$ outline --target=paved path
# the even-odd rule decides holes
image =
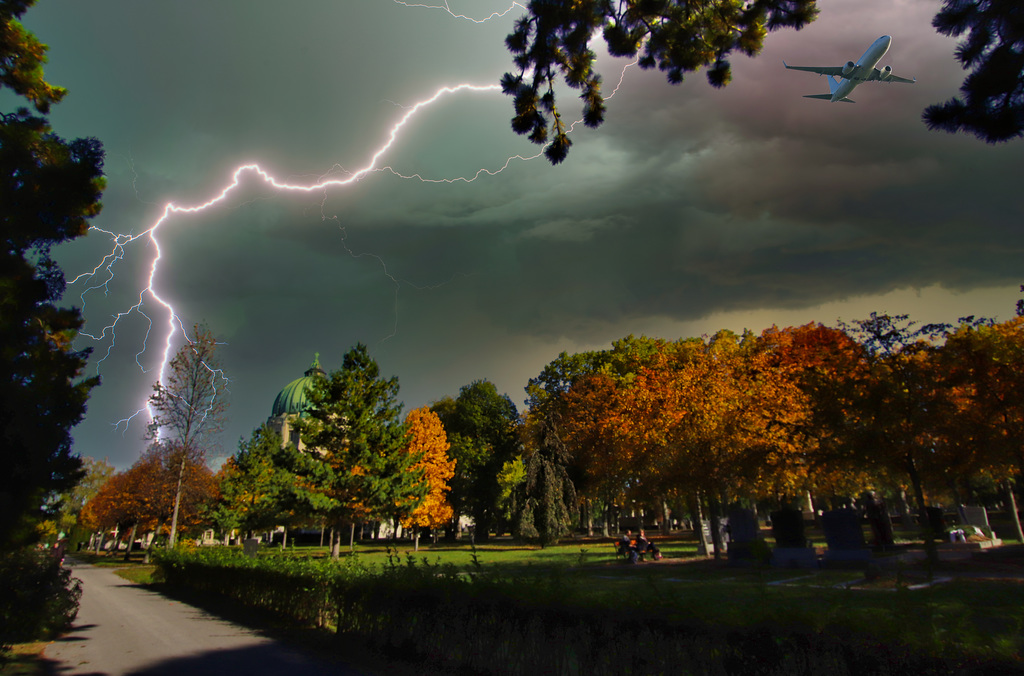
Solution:
[[[72,562],[73,576],[83,581],[83,594],[76,622],[69,633],[46,648],[44,656],[53,662],[58,676],[125,676],[129,675],[220,676],[246,675],[361,676],[360,672],[342,664],[328,662],[305,655],[278,642],[122,579],[109,569]]]

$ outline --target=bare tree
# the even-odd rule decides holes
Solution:
[[[156,382],[149,402],[153,418],[149,428],[149,437],[169,443],[181,455],[177,463],[177,478],[168,547],[173,547],[175,543],[179,511],[187,467],[189,459],[203,459],[215,436],[222,428],[227,403],[225,398],[227,379],[216,357],[216,342],[209,328],[196,324],[190,336],[171,361],[166,382]]]

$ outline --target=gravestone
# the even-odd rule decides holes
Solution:
[[[245,556],[252,557],[256,557],[260,546],[260,541],[255,538],[250,538],[243,541],[243,552]]]
[[[816,551],[808,545],[804,530],[804,516],[802,510],[790,509],[785,509],[772,513],[772,530],[776,545],[772,552],[772,565],[776,567],[797,568],[812,568],[817,567],[818,563]]]
[[[710,521],[705,520],[700,523],[704,534],[704,540],[707,544],[707,551],[698,551],[702,555],[712,555],[714,552],[714,546],[712,536],[712,525]],[[727,553],[729,548],[728,541],[728,519],[724,518],[719,520],[719,541],[721,544],[721,553]],[[702,550],[699,544],[697,549]]]
[[[772,532],[777,546],[785,548],[803,548],[807,545],[804,529],[803,513],[799,510],[785,509],[772,513]]]
[[[754,552],[752,546],[760,537],[760,529],[756,516],[752,510],[746,509],[734,509],[729,512],[728,521],[730,541],[727,553],[730,565],[748,565],[755,561]]]
[[[701,526],[703,537],[698,539],[698,553],[702,556],[710,556],[713,552],[713,544],[710,521],[704,520],[701,521]]]
[[[894,541],[891,520],[884,500],[875,492],[866,493],[865,508],[865,514],[871,527],[874,547],[883,550],[894,547]]]
[[[963,518],[965,524],[986,528],[991,527],[987,515],[987,509],[983,506],[961,506],[961,510]]]
[[[871,552],[866,547],[860,513],[852,509],[840,509],[823,512],[822,517],[822,525],[828,548],[823,559],[823,563],[868,563],[871,559]]]
[[[927,507],[926,510],[929,526],[933,532],[938,537],[944,537],[946,532],[947,526],[945,519],[943,508],[933,507]]]

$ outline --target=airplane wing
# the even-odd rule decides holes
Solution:
[[[886,70],[881,70],[875,67],[869,77],[865,78],[865,81],[871,81],[894,82],[912,84],[916,82],[916,78],[908,79],[894,75],[889,67],[886,67]]]
[[[824,75],[843,77],[843,67],[818,67],[796,66],[790,66],[784,62],[784,66],[788,69],[792,69],[811,72]]]

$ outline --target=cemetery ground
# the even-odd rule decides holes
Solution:
[[[469,542],[424,544],[415,552],[410,542],[357,542],[354,557],[370,569],[390,566],[454,567],[467,576],[513,576],[526,595],[551,603],[595,610],[649,613],[669,621],[695,621],[728,631],[734,628],[783,627],[831,635],[844,633],[875,645],[900,646],[930,655],[993,658],[1020,666],[1024,648],[1024,544],[1006,541],[1002,547],[983,550],[944,548],[938,565],[928,566],[918,532],[896,531],[897,547],[890,552],[876,552],[869,567],[790,569],[758,565],[738,566],[697,555],[697,543],[689,532],[654,537],[665,558],[632,565],[616,555],[612,538],[576,538],[548,548],[521,545],[501,537],[473,547]],[[138,551],[126,565],[122,554],[82,555],[82,559],[103,566],[113,566],[123,578],[179,598],[312,651],[348,651],[353,643],[341,641],[327,628],[304,627],[280,617],[239,607],[236,603],[165,587],[160,581],[156,566],[144,564]],[[406,664],[380,653],[370,655],[362,666],[369,673],[423,672],[422,665]],[[260,558],[325,558],[328,551],[319,547],[263,547]],[[825,546],[821,532],[810,528],[807,534],[813,546]],[[995,522],[996,532],[1010,532]],[[771,544],[770,531],[764,530],[765,539]],[[388,665],[380,672],[370,667]]]

